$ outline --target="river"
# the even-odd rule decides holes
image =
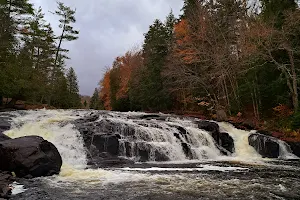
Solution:
[[[209,133],[196,127],[192,119],[173,116],[162,115],[165,120],[137,118],[146,113],[139,113],[99,112],[96,121],[90,124],[96,127],[97,123],[102,124],[107,121],[114,122],[117,129],[111,130],[120,135],[119,156],[132,160],[134,164],[123,165],[119,167],[104,167],[98,168],[88,165],[88,155],[82,135],[73,122],[90,115],[97,111],[83,110],[40,110],[38,111],[19,111],[0,114],[11,118],[12,129],[4,133],[13,138],[30,135],[38,135],[51,142],[58,148],[63,160],[62,168],[59,175],[28,180],[21,180],[17,194],[11,199],[67,199],[125,199],[180,199],[184,200],[195,199],[300,199],[300,164],[296,156],[290,153],[284,144],[280,144],[280,159],[274,159],[262,158],[248,142],[248,136],[254,132],[239,130],[226,123],[218,123],[221,130],[228,133],[234,140],[235,151],[232,155],[224,156],[217,147]],[[131,144],[139,148],[147,148],[148,161],[141,161],[141,151],[128,150],[126,144]],[[187,132],[186,136],[180,136],[181,142],[177,141],[179,136],[173,133],[178,131],[178,127],[183,127]],[[189,146],[190,156],[188,157],[181,146],[183,139]],[[134,127],[134,135],[128,135],[128,127]],[[157,161],[157,155],[166,159],[168,161]]]

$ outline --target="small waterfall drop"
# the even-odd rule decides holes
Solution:
[[[52,110],[41,110],[39,111],[27,111],[23,114],[18,114],[17,112],[17,117],[13,118],[11,130],[5,132],[5,134],[12,138],[18,138],[18,137],[34,135],[40,136],[47,140],[51,142],[56,146],[62,157],[63,161],[63,168],[71,166],[75,168],[81,169],[85,168],[87,164],[87,160],[82,138],[80,134],[69,121],[79,118],[74,111]]]
[[[284,159],[299,159],[299,157],[298,157],[292,153],[292,151],[290,147],[286,142],[279,140],[277,140],[277,141],[279,145],[279,158]]]
[[[252,146],[249,145],[248,138],[251,134],[253,132],[249,131],[246,131],[235,128],[234,126],[228,123],[223,122],[219,122],[221,123],[218,123],[220,127],[220,131],[223,132],[227,132],[234,140],[235,147],[235,151],[234,156],[239,159],[246,160],[244,159],[249,159],[254,160],[252,159],[257,159],[261,158],[261,157]]]
[[[130,158],[136,161],[177,161],[211,159],[217,159],[221,154],[214,141],[211,135],[206,131],[198,129],[196,124],[191,120],[180,120],[175,117],[165,116],[164,120],[156,119],[147,120],[139,117],[142,113],[110,113],[109,116],[101,115],[100,116],[96,123],[99,128],[97,132],[101,134],[109,133],[112,134],[116,134],[120,136],[119,155]]]

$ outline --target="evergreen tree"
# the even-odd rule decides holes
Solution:
[[[137,89],[138,93],[131,92],[131,95],[136,96],[131,98],[137,100],[143,109],[158,110],[167,110],[170,104],[170,100],[167,92],[164,87],[162,78],[161,73],[166,61],[166,58],[171,47],[170,45],[173,37],[173,31],[175,20],[175,18],[171,11],[168,17],[165,24],[159,20],[155,20],[153,24],[149,27],[149,31],[145,35],[145,39],[143,47],[144,66],[140,73],[140,89]],[[137,104],[132,102],[131,104]]]
[[[270,23],[274,24],[276,28],[281,28],[284,22],[285,14],[285,12],[289,12],[295,10],[297,7],[297,3],[294,1],[296,0],[261,0],[262,7],[262,11],[261,14],[265,21],[267,21]]]
[[[68,52],[68,50],[66,49],[62,49],[61,46],[63,41],[72,41],[78,39],[78,37],[79,31],[73,29],[72,24],[76,22],[75,15],[76,11],[71,9],[70,7],[66,6],[61,2],[58,2],[58,9],[59,10],[55,11],[55,15],[57,15],[62,18],[58,21],[60,22],[59,28],[63,29],[61,34],[58,38],[58,44],[56,52],[55,61],[55,65],[57,65],[59,55],[61,55],[65,58],[67,58],[67,56],[62,54],[62,52]]]
[[[68,71],[67,75],[66,75],[68,87],[68,91],[70,96],[69,100],[70,104],[70,107],[79,107],[80,105],[80,101],[79,90],[77,76],[73,68],[71,67]]]
[[[19,67],[17,60],[17,55],[19,50],[18,39],[19,27],[24,25],[24,16],[32,14],[33,9],[32,4],[28,3],[28,0],[12,0],[10,1],[0,1],[0,57],[0,99],[3,96],[8,96],[13,98],[12,104],[19,95],[21,88],[16,87],[20,82],[18,79],[22,72],[22,71]]]
[[[99,93],[97,88],[95,88],[93,95],[91,98],[90,103],[90,109],[97,109],[95,110],[99,109],[100,102],[99,101]]]

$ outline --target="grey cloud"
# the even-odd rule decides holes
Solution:
[[[175,15],[179,14],[184,0],[91,0],[87,1],[77,0],[61,0],[67,5],[77,9],[76,16],[77,22],[74,26],[80,30],[79,39],[73,42],[63,44],[70,50],[69,55],[71,59],[67,62],[68,66],[74,67],[78,76],[80,87],[80,93],[86,95],[91,95],[94,89],[103,75],[106,66],[110,66],[115,57],[124,53],[129,49],[136,45],[141,45],[143,41],[143,34],[147,31],[150,24],[157,18],[163,20],[172,8]],[[55,31],[59,33],[57,18],[48,12],[56,10],[56,1],[52,0],[30,0],[36,7],[41,6],[46,14],[46,18],[52,25]]]

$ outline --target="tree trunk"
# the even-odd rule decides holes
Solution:
[[[59,54],[60,49],[62,42],[65,30],[66,24],[65,26],[65,22],[64,24],[62,34],[61,34],[59,43],[56,53],[55,60],[55,64],[54,62],[55,66],[56,67]],[[66,15],[65,18],[66,20]]]
[[[288,53],[291,65],[291,71],[292,87],[292,100],[295,114],[298,110],[298,99],[297,82],[297,75],[295,69],[295,65],[294,61],[293,54],[289,49],[288,52]]]
[[[3,104],[3,97],[4,96],[0,95],[0,106],[4,105]]]

